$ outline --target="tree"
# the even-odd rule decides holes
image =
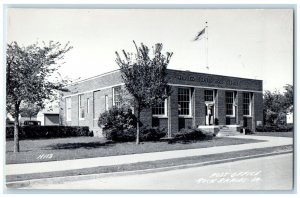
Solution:
[[[268,125],[276,125],[277,123],[279,113],[284,111],[283,105],[284,99],[283,95],[278,91],[277,90],[273,92],[273,93],[269,91],[265,91],[264,96],[263,105],[264,103],[264,115],[265,123]]]
[[[277,90],[273,91],[275,92],[265,91],[263,98],[264,110],[264,123],[267,125],[284,125],[286,122],[286,114],[291,111],[293,111],[293,85],[291,85],[287,84],[284,88],[285,90],[283,94]]]
[[[7,45],[6,58],[6,93],[7,112],[11,113],[15,119],[14,126],[14,152],[19,152],[19,122],[18,118],[20,113],[20,105],[23,103],[29,103],[38,105],[42,108],[46,100],[53,100],[57,97],[56,90],[67,91],[64,87],[69,81],[56,78],[52,75],[58,70],[60,62],[64,57],[65,53],[69,51],[72,47],[68,43],[63,46],[58,42],[50,41],[47,45],[43,42],[40,46],[38,43],[24,47],[19,46],[17,42],[13,42]]]
[[[36,116],[41,109],[41,107],[34,103],[35,104],[30,103],[27,103],[23,104],[20,108],[20,115],[23,117],[29,117],[31,121],[32,116],[33,117]]]
[[[293,111],[293,104],[294,92],[293,85],[288,84],[287,83],[284,87],[285,90],[283,94],[284,94],[285,100],[285,104],[284,104],[286,109],[291,112]]]
[[[125,84],[125,87],[129,93],[133,96],[134,100],[134,106],[136,110],[137,116],[137,125],[136,144],[139,144],[140,128],[140,114],[143,109],[148,108],[156,104],[160,103],[166,98],[170,95],[170,91],[166,77],[167,73],[167,67],[169,63],[171,57],[173,53],[168,52],[163,56],[162,51],[163,46],[161,43],[157,43],[153,48],[153,55],[154,56],[150,57],[149,52],[149,48],[142,43],[139,48],[133,40],[134,45],[136,49],[136,53],[130,53],[123,50],[124,59],[121,58],[117,51],[116,54],[116,62],[119,66],[122,74],[122,78]]]

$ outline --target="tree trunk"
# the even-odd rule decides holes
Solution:
[[[15,105],[15,113],[14,118],[15,116],[14,127],[14,150],[15,154],[17,152],[19,152],[19,112],[20,102],[16,102]]]
[[[137,129],[136,140],[136,144],[139,144],[140,142],[140,111],[141,111],[139,106],[138,105],[137,114]]]

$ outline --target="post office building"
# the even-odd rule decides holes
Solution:
[[[154,126],[164,128],[167,132],[168,137],[171,137],[173,133],[178,131],[183,128],[196,127],[222,134],[230,133],[238,131],[243,128],[255,131],[256,126],[261,125],[263,120],[263,107],[262,80],[250,79],[201,73],[168,69],[167,74],[168,82],[171,88],[171,95],[162,103],[149,109],[146,109],[141,112],[141,122],[145,125]],[[121,90],[125,88],[121,75],[121,70],[117,70],[86,79],[73,84],[69,86],[70,92],[65,93],[60,104],[61,107],[60,114],[62,124],[74,126],[88,126],[95,133],[101,134],[101,129],[97,124],[100,113],[104,112],[113,106],[119,106]]]

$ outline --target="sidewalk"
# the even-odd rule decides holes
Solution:
[[[293,139],[285,137],[255,136],[246,136],[231,136],[231,138],[238,138],[251,139],[264,140],[265,142],[252,143],[228,146],[224,146],[204,148],[194,149],[180,150],[159,152],[136,154],[130,155],[110,156],[106,157],[90,158],[71,160],[57,161],[45,162],[33,163],[17,164],[13,164],[5,165],[5,171],[6,175],[17,175],[22,174],[41,173],[50,172],[71,170],[104,166],[120,165],[133,163],[153,161],[170,159],[187,157],[207,155],[216,154],[227,152],[240,151],[245,150],[288,145],[293,145]]]

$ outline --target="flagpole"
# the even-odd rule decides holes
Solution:
[[[208,22],[205,22],[205,26],[204,29],[203,29],[199,32],[198,33],[196,37],[195,37],[193,41],[201,40],[202,38],[206,39],[206,41],[204,45],[205,49],[202,51],[205,53],[204,57],[205,55],[204,59],[205,58],[206,69],[209,69],[208,62]],[[202,53],[200,54],[202,58]]]
[[[206,67],[209,71],[208,60],[208,22],[205,22],[205,26],[206,32],[205,30],[206,36]]]

